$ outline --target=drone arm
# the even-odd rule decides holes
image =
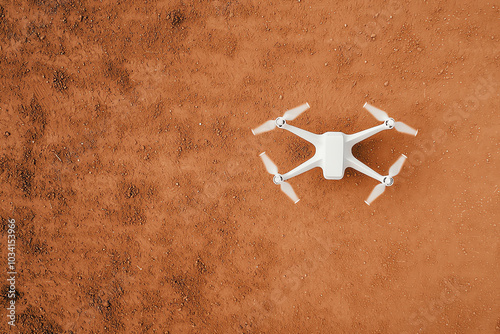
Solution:
[[[307,131],[296,127],[285,123],[281,128],[289,131],[309,142],[315,146],[319,145],[320,143],[320,136],[316,134]]]
[[[383,182],[384,176],[383,176],[376,172],[372,169],[361,162],[357,159],[351,154],[351,155],[346,157],[345,162],[345,167],[349,167],[353,168],[366,175],[371,177],[380,182]]]
[[[312,168],[319,167],[320,165],[321,159],[316,155],[311,158],[295,168],[287,173],[282,175],[283,179],[286,180],[301,174],[312,169]]]
[[[384,124],[379,125],[365,130],[354,134],[346,135],[345,143],[350,145],[351,147],[360,142],[372,136],[381,131],[388,129],[388,127]]]

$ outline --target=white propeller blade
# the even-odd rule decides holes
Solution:
[[[272,130],[276,127],[275,120],[270,120],[268,121],[267,121],[255,129],[252,129],[252,133],[255,135]]]
[[[260,154],[261,159],[262,159],[265,166],[268,172],[269,173],[273,175],[279,174],[278,173],[278,169],[277,167],[265,153],[266,152],[264,152]]]
[[[259,155],[261,158],[269,174],[276,175],[278,174],[278,169],[277,167],[267,155],[264,152]],[[289,183],[285,182],[281,182],[280,185],[281,190],[295,203],[297,203],[299,200],[292,187]]]
[[[388,176],[392,178],[393,177],[399,174],[404,163],[407,158],[405,155],[401,155],[401,157],[390,167]],[[376,185],[375,187],[372,191],[368,198],[365,202],[369,205],[385,191],[386,185],[383,183]]]
[[[285,112],[286,113],[282,116],[286,121],[290,121],[295,119],[296,118],[305,111],[311,107],[308,105],[310,104],[306,103],[299,106],[289,110]],[[264,123],[258,127],[254,129],[252,129],[252,133],[255,135],[272,130],[276,127],[276,125],[275,120],[269,120]]]
[[[395,127],[398,132],[406,133],[412,135],[416,136],[418,132],[418,130],[416,130],[402,122],[398,122],[395,122]]]
[[[279,186],[281,186],[281,190],[296,204],[299,200],[292,187],[289,183],[285,182],[284,182]]]
[[[389,177],[392,177],[398,175],[407,157],[404,155],[403,155],[390,167],[389,172]]]
[[[373,115],[376,119],[380,121],[384,121],[389,118],[388,114],[384,111],[373,106],[367,103],[365,103],[363,107]]]
[[[385,191],[386,186],[382,183],[380,183],[374,188],[369,196],[365,202],[366,203],[369,205]]]
[[[365,103],[363,107],[373,115],[377,120],[382,121],[389,119],[389,118],[388,114],[384,111],[373,106],[367,103]],[[416,130],[402,122],[397,121],[399,122],[395,122],[394,126],[397,131],[400,132],[416,136],[418,132],[418,130]]]
[[[289,110],[285,112],[285,113],[283,116],[284,119],[288,121],[294,120],[297,117],[302,113],[311,107],[308,105],[310,104],[306,103],[299,106]]]

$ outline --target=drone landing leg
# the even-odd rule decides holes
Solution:
[[[386,124],[381,124],[381,125],[373,127],[357,133],[348,135],[345,135],[345,143],[350,145],[351,149],[356,143],[358,143],[372,136],[381,131],[388,129],[385,125]]]
[[[344,167],[349,167],[353,168],[366,175],[371,177],[380,182],[383,182],[384,177],[372,169],[361,162],[353,156],[351,155],[346,158],[346,166]]]
[[[320,136],[316,134],[307,131],[288,124],[284,124],[281,128],[289,131],[300,137],[314,145],[316,148],[320,143]]]
[[[308,160],[282,176],[284,180],[288,180],[289,179],[305,172],[312,169],[312,168],[319,167],[321,159],[315,155],[316,156],[314,156]]]

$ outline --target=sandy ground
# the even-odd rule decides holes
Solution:
[[[500,92],[498,6],[494,1],[273,1],[122,1],[33,0],[0,2],[0,170],[2,291],[1,332],[22,333],[500,333],[499,264],[499,123],[498,104]],[[307,102],[312,108],[291,123],[315,133],[334,131],[353,133],[379,124],[362,106],[366,101],[387,111],[392,116],[420,130],[417,138],[387,130],[355,147],[354,154],[383,175],[401,153],[409,159],[391,187],[369,207],[364,202],[377,181],[350,169],[342,181],[327,181],[319,168],[289,180],[301,200],[296,206],[273,183],[257,155],[265,150],[284,173],[314,154],[314,147],[281,129],[254,137],[249,130],[295,106]],[[15,299],[9,297],[7,258],[8,218],[16,221]],[[9,326],[6,307],[15,300],[15,327]]]

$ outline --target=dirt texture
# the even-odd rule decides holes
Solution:
[[[146,1],[21,0],[0,2],[0,192],[2,287],[0,332],[17,333],[500,333],[499,264],[499,109],[499,4],[492,1],[223,1]],[[289,124],[320,134],[329,131],[352,133],[380,124],[361,107],[367,101],[419,130],[417,138],[387,130],[355,146],[355,156],[384,175],[402,153],[409,158],[392,186],[369,207],[363,202],[378,182],[349,168],[341,181],[325,180],[319,167],[289,181],[301,200],[295,205],[273,183],[258,155],[265,150],[284,174],[314,154],[314,147],[288,132],[279,129],[253,137],[251,129],[306,101],[312,108]],[[7,220],[16,220],[16,327],[8,326]]]

